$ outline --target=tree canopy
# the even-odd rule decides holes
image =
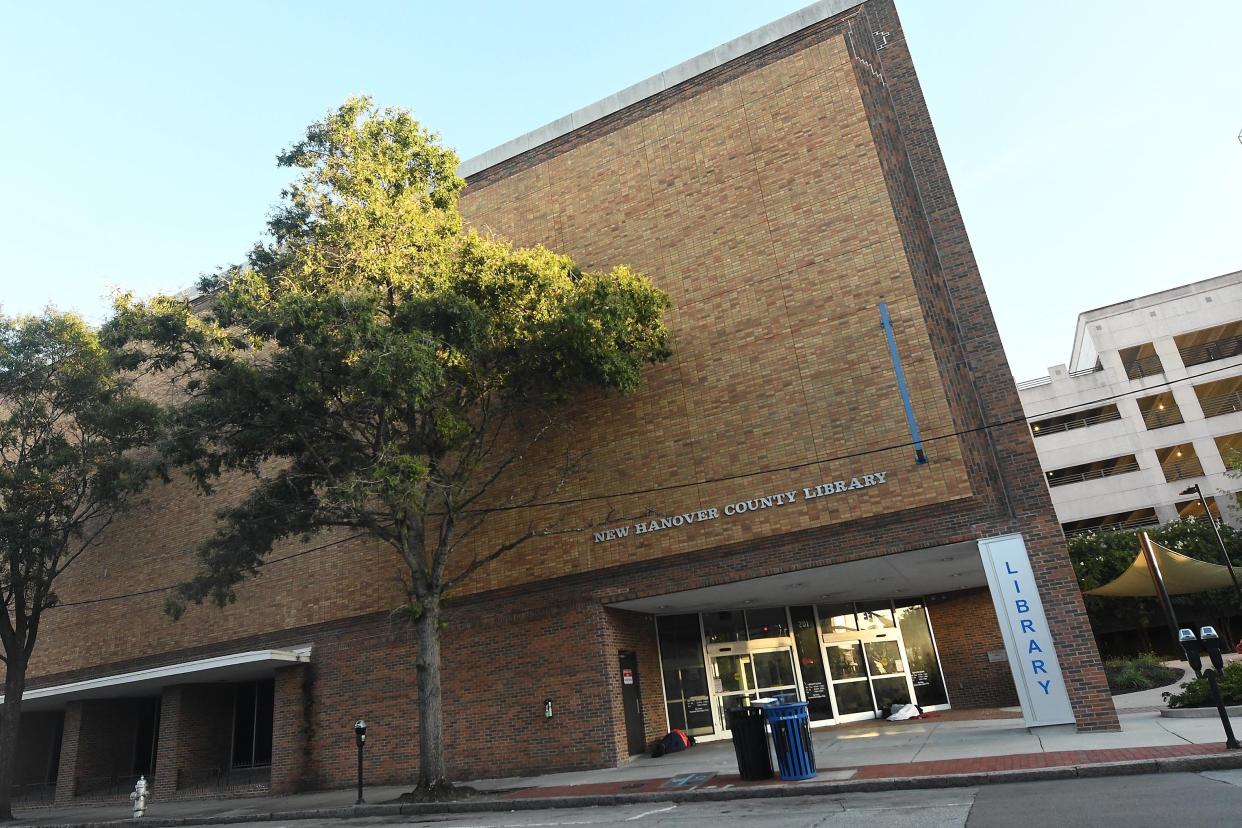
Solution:
[[[56,583],[62,574],[91,548],[116,514],[127,507],[158,467],[153,453],[140,450],[155,440],[161,419],[160,406],[137,395],[130,380],[119,373],[96,333],[75,315],[48,311],[38,317],[0,317],[0,592],[6,612],[0,613],[0,641],[6,674],[3,720],[0,724],[0,819],[10,818],[9,802],[27,665],[35,649],[43,612],[57,605]]]
[[[108,330],[111,341],[128,348],[130,364],[169,372],[185,392],[166,447],[168,458],[207,488],[226,471],[255,473],[255,486],[243,502],[222,512],[219,531],[201,547],[201,573],[179,590],[170,608],[181,613],[187,601],[229,602],[237,582],[255,573],[275,541],[337,526],[363,531],[388,544],[407,566],[409,606],[428,635],[420,634],[419,670],[438,711],[438,624],[442,596],[481,567],[532,538],[559,528],[536,525],[493,544],[477,541],[493,509],[531,503],[543,493],[516,480],[523,456],[537,443],[560,436],[562,405],[587,388],[626,394],[638,387],[643,367],[670,356],[669,334],[662,319],[669,299],[643,276],[620,264],[606,272],[583,271],[568,257],[539,246],[524,249],[466,227],[456,205],[465,182],[456,174],[457,157],[409,115],[358,97],[314,125],[278,162],[299,172],[269,223],[270,238],[252,249],[247,261],[202,280],[202,299],[120,297]],[[423,784],[436,785],[443,779],[443,762],[426,767],[440,725],[423,706]]]

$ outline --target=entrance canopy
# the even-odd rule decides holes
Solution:
[[[163,687],[180,684],[222,682],[241,682],[270,677],[277,667],[310,661],[311,647],[307,645],[293,649],[250,651],[157,667],[46,687],[26,690],[23,695],[23,710],[50,710],[63,708],[70,700],[138,697],[159,695]]]
[[[1232,587],[1233,583],[1227,567],[1195,559],[1162,546],[1152,541],[1150,545],[1168,593],[1172,595],[1178,595]],[[1114,580],[1098,588],[1086,591],[1085,595],[1104,597],[1158,597],[1145,557],[1141,551],[1128,568]]]
[[[976,541],[960,543],[737,581],[725,584],[650,597],[621,601],[610,605],[622,609],[658,615],[711,611],[719,609],[777,606],[912,597],[988,586]]]

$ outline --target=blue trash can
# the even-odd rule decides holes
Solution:
[[[764,713],[771,731],[781,779],[788,781],[811,779],[816,776],[815,760],[809,727],[809,716],[806,702],[794,701],[790,702],[771,703],[764,705]]]

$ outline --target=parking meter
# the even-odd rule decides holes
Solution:
[[[1219,675],[1223,672],[1224,666],[1222,652],[1222,641],[1212,626],[1203,626],[1200,631],[1200,639],[1209,656],[1213,667]]]
[[[1179,642],[1185,652],[1187,661],[1197,677],[1202,675],[1202,660],[1203,644],[1190,628],[1181,628],[1178,635]]]

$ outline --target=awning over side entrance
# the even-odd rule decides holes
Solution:
[[[23,708],[27,710],[58,709],[73,700],[133,697],[158,695],[164,686],[180,684],[219,682],[242,682],[271,676],[278,667],[310,662],[311,645],[287,649],[259,650],[219,656],[28,690],[23,694]]]

